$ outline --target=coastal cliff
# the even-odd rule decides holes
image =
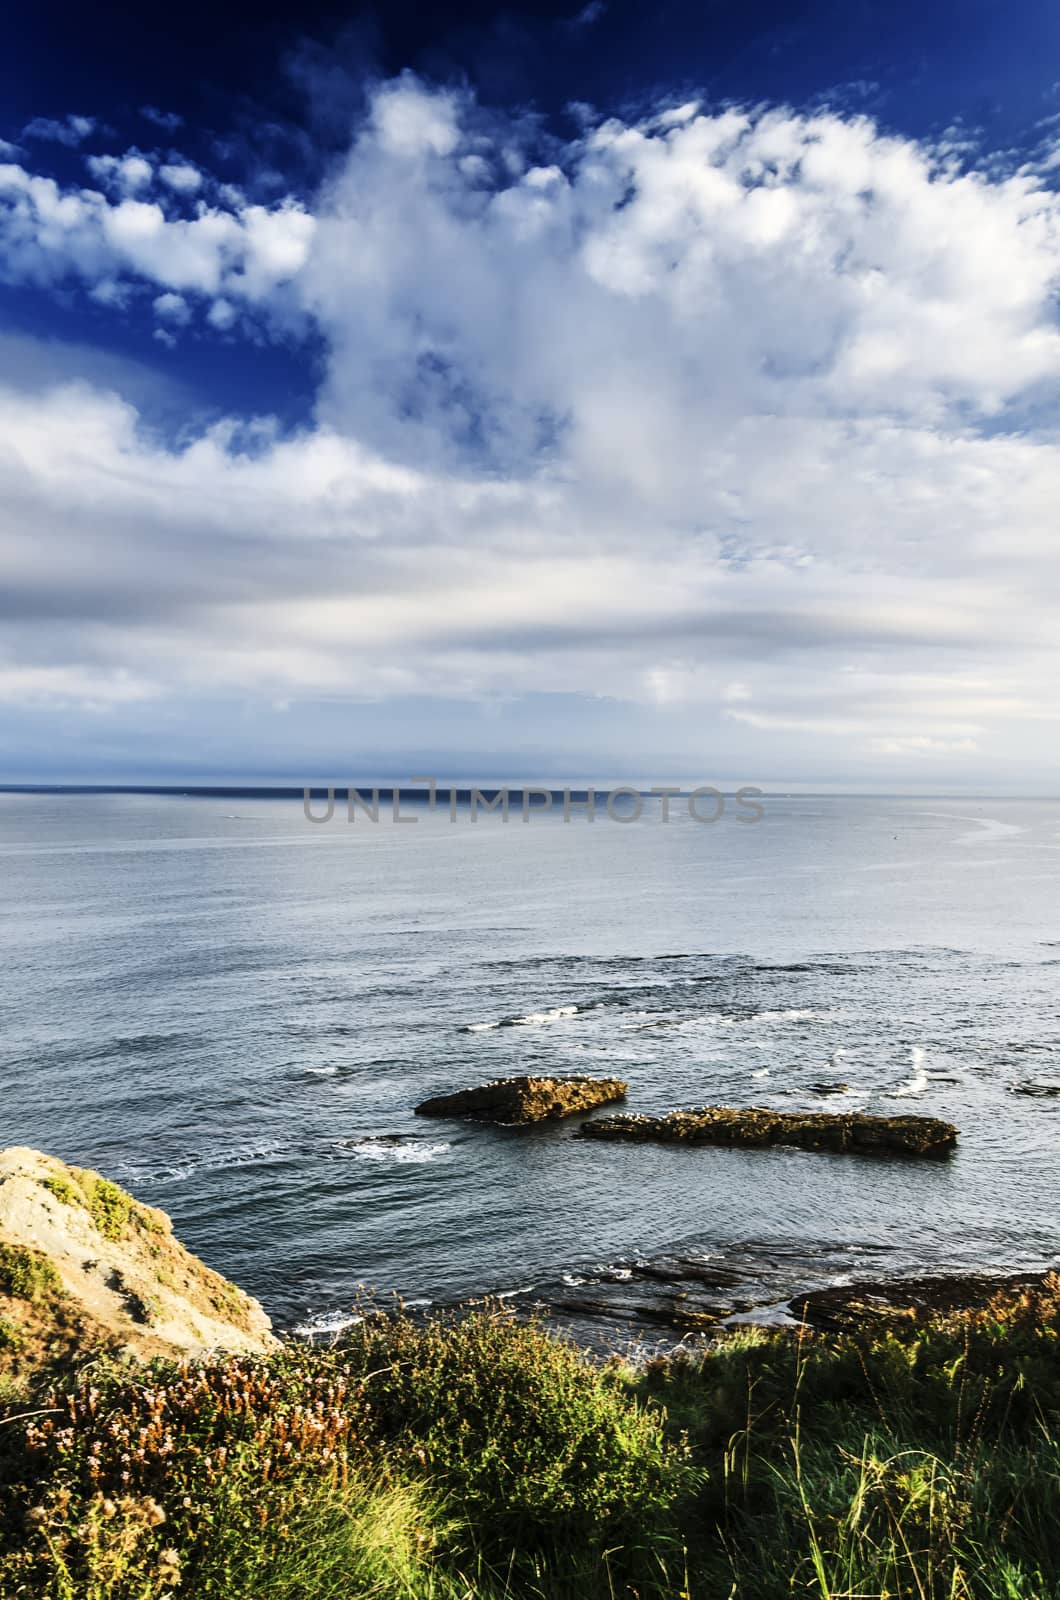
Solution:
[[[139,1202],[105,1177],[28,1148],[0,1150],[0,1375],[18,1379],[94,1352],[123,1353],[139,1359],[204,1355],[215,1350],[263,1353],[275,1344],[267,1315],[256,1301],[203,1264],[175,1238],[167,1215]]]

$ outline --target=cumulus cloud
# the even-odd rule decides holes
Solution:
[[[186,162],[178,161],[164,164],[159,167],[158,178],[171,189],[182,195],[196,194],[201,188],[203,183],[202,175],[196,167]]]
[[[50,177],[35,175],[16,163],[0,164],[0,280],[46,286],[80,282],[91,290],[100,284],[137,283],[197,294],[211,300],[220,294],[262,302],[298,273],[307,258],[315,221],[297,202],[286,200],[271,208],[246,203],[241,196],[226,196],[232,205],[197,203],[191,211],[174,210],[160,199],[141,199],[154,174],[150,163],[136,152],[122,157],[92,158],[91,170],[111,191],[63,188]]]
[[[190,308],[182,296],[168,292],[154,299],[154,310],[156,315],[166,321],[181,326],[186,325],[191,316]]]
[[[1054,542],[1060,459],[1054,428],[1059,370],[1060,199],[1036,171],[975,170],[954,152],[883,134],[865,117],[671,106],[637,124],[591,121],[566,145],[409,76],[378,86],[348,154],[312,205],[259,206],[168,184],[174,202],[60,187],[13,164],[0,168],[0,242],[9,279],[149,289],[163,343],[194,318],[230,338],[244,306],[293,305],[310,320],[327,353],[314,422],[296,435],[230,420],[168,448],[142,428],[135,407],[93,385],[0,399],[0,544],[14,660],[95,684],[134,683],[166,703],[200,707],[221,693],[286,703],[416,694],[513,705],[528,691],[652,709],[658,749],[699,753],[704,732],[744,762],[811,750],[819,768],[984,769],[1021,751],[1046,767],[1040,730],[1060,717]]]
[[[150,161],[137,151],[129,151],[121,158],[110,155],[88,157],[86,164],[91,174],[108,189],[112,189],[121,194],[134,194],[150,186],[154,177],[154,171]]]

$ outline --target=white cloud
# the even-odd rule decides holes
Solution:
[[[189,163],[181,161],[161,165],[158,172],[159,179],[170,188],[181,195],[195,194],[201,189],[203,182],[202,175],[198,169]]]
[[[206,315],[207,322],[218,331],[225,332],[232,328],[237,319],[237,312],[231,303],[223,299],[217,299],[210,307]]]
[[[189,306],[183,297],[170,291],[155,298],[153,305],[156,315],[172,325],[184,326],[190,321],[191,313]]]
[[[69,115],[63,119],[34,118],[24,128],[21,135],[23,139],[57,143],[71,147],[77,146],[90,136],[96,127],[96,119],[81,115]]]
[[[87,157],[86,164],[91,174],[107,188],[115,190],[118,194],[134,194],[150,186],[154,177],[154,170],[150,162],[137,151],[129,151],[121,158],[109,155]]]
[[[187,707],[238,693],[271,705],[411,693],[505,705],[504,727],[527,690],[651,708],[660,747],[697,751],[709,725],[715,755],[867,767],[959,762],[979,770],[1017,755],[1057,770],[1041,732],[1060,716],[1057,564],[1060,198],[1031,171],[992,177],[855,117],[677,107],[635,126],[609,120],[535,165],[536,136],[407,76],[379,89],[348,156],[310,208],[170,193],[165,202],[60,188],[14,164],[0,168],[0,239],[9,278],[150,290],[162,343],[193,314],[220,332],[240,327],[243,308],[291,307],[311,317],[328,353],[315,421],[297,436],[227,423],[167,450],[115,396],[82,386],[0,403],[0,548],[16,643],[67,674],[141,676],[147,644],[152,694]]]
[[[0,277],[8,281],[58,284],[78,279],[90,286],[132,278],[176,291],[264,300],[299,271],[307,256],[315,223],[300,205],[287,201],[272,209],[246,204],[236,211],[199,203],[190,215],[172,213],[162,203],[135,197],[151,177],[151,167],[141,156],[93,158],[93,170],[120,191],[118,200],[92,189],[62,189],[52,178],[36,176],[14,163],[0,165]]]
[[[0,704],[50,708],[63,708],[72,705],[84,710],[99,711],[134,702],[149,700],[157,695],[157,688],[147,680],[122,671],[99,674],[67,667],[38,667],[0,664]]]

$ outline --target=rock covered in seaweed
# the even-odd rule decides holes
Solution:
[[[579,1076],[559,1077],[518,1076],[492,1081],[483,1085],[428,1099],[415,1108],[418,1115],[442,1117],[464,1117],[508,1124],[529,1124],[559,1118],[625,1099],[627,1084],[619,1079],[598,1079]]]
[[[957,1127],[937,1119],[918,1116],[873,1116],[861,1113],[782,1113],[763,1108],[704,1107],[675,1111],[663,1116],[620,1114],[597,1119],[576,1131],[580,1137],[617,1140],[758,1147],[787,1144],[807,1149],[875,1154],[888,1152],[932,1157],[946,1154],[954,1147],[958,1133]]]

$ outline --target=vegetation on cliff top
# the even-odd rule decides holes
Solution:
[[[425,1323],[371,1312],[335,1347],[287,1346],[270,1354],[134,1369],[93,1365],[63,1389],[14,1404],[0,1428],[0,1594],[66,1600],[350,1600],[351,1595],[390,1600],[565,1600],[780,1600],[781,1596],[934,1600],[1060,1600],[1060,1277],[946,1316],[889,1315],[876,1324],[832,1334],[751,1330],[732,1334],[706,1355],[657,1361],[639,1373],[617,1361],[602,1367],[498,1306]]]

